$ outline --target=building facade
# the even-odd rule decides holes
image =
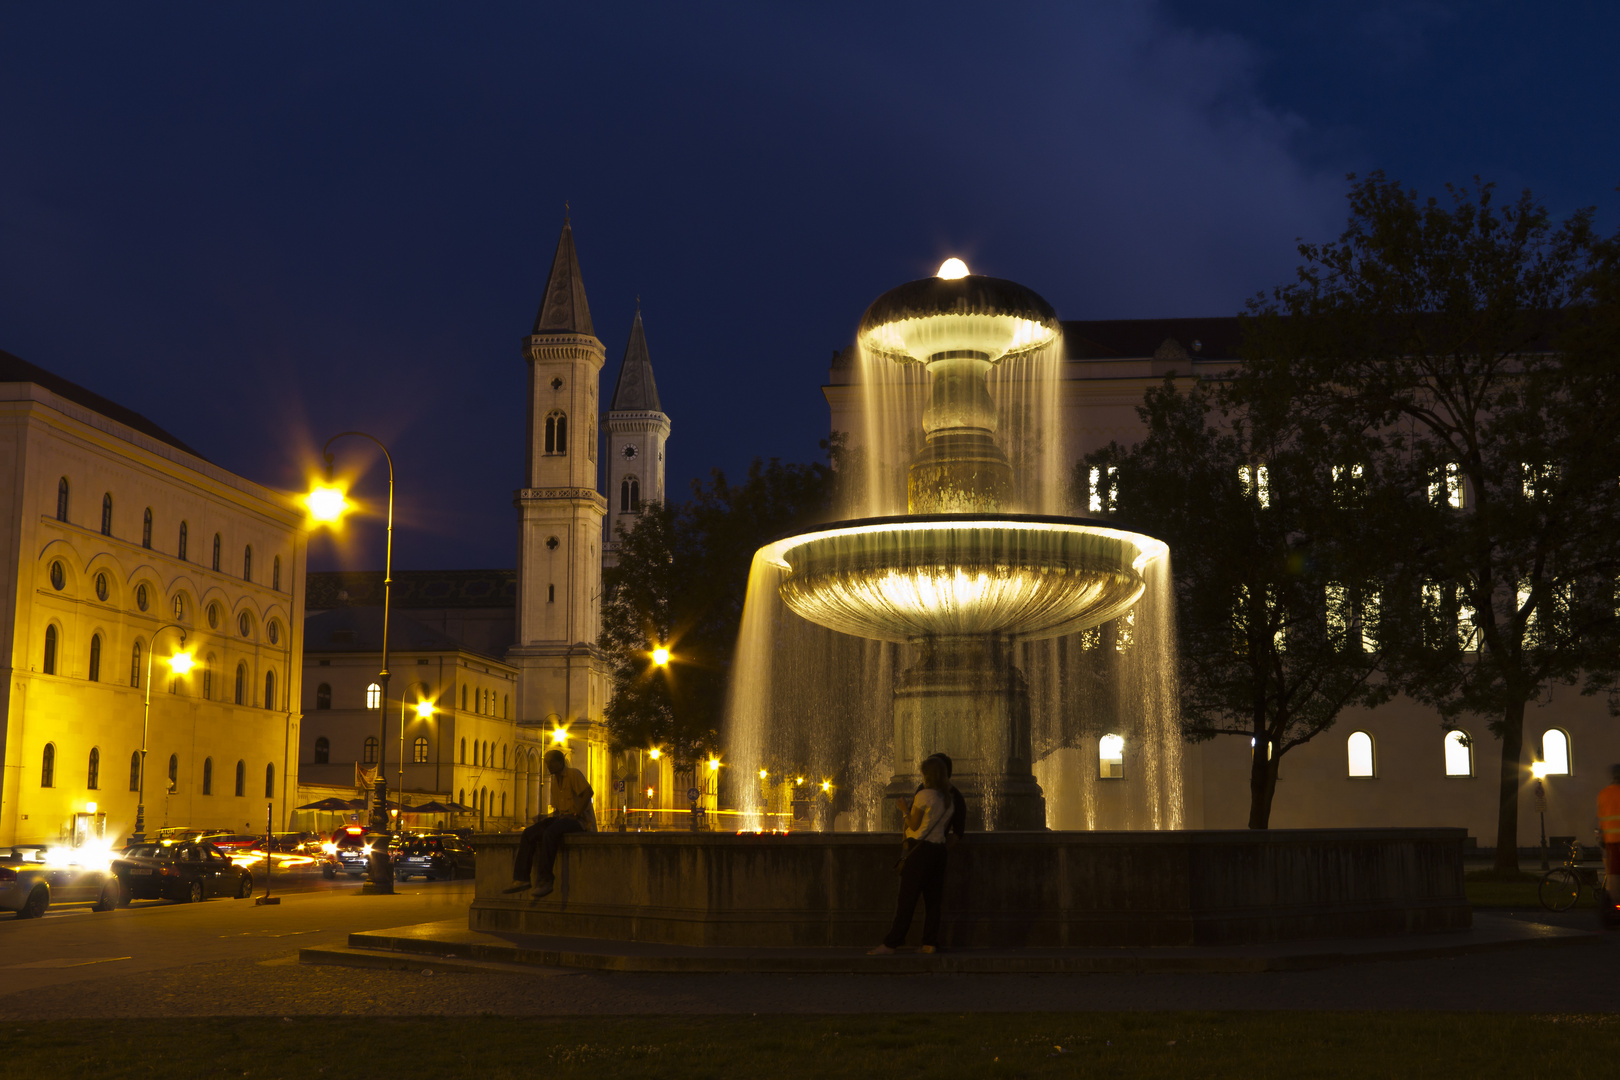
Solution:
[[[145,827],[192,826],[237,831],[284,827],[296,760],[303,630],[304,516],[295,499],[218,468],[147,419],[19,359],[0,352],[0,440],[6,464],[0,495],[8,524],[2,568],[9,614],[0,624],[8,663],[0,802],[0,843],[51,841],[103,830],[109,839],[131,832],[144,786]],[[177,676],[166,661],[179,651],[191,654],[196,666]]]

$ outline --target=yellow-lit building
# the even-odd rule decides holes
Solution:
[[[0,500],[8,526],[0,568],[10,612],[0,623],[8,663],[0,802],[0,844],[63,839],[78,825],[119,837],[133,830],[140,793],[143,716],[151,681],[144,792],[147,830],[169,825],[240,831],[284,826],[296,763],[302,646],[303,512],[294,499],[219,468],[148,419],[46,371],[0,351]],[[188,674],[174,675],[166,659],[183,650],[195,660]]]

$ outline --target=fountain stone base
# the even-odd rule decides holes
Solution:
[[[1467,929],[1472,915],[1463,890],[1463,828],[1171,832],[1004,832],[971,835],[950,850],[942,938],[946,947],[1215,946],[1304,939],[1388,936]],[[473,931],[715,947],[869,946],[882,939],[896,902],[898,835],[877,834],[601,833],[569,836],[560,853],[555,892],[537,902],[506,895],[516,834],[476,836],[477,884],[468,922]],[[917,912],[909,941],[916,943],[923,917]]]

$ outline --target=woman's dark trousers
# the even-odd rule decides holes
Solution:
[[[946,845],[923,842],[907,859],[902,868],[898,903],[893,925],[883,941],[890,948],[898,948],[904,941],[910,927],[917,900],[921,897],[925,904],[925,917],[921,945],[937,947],[946,870]]]

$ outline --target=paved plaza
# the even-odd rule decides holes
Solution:
[[[287,894],[279,907],[256,907],[247,901],[212,901],[199,905],[140,905],[106,914],[64,909],[37,921],[0,919],[0,1017],[13,1020],[131,1017],[406,1015],[604,1015],[1149,1010],[1495,1010],[1538,1014],[1612,1011],[1620,1004],[1612,987],[1620,964],[1620,934],[1598,935],[1550,946],[1516,948],[1451,957],[1349,964],[1315,971],[1242,974],[916,975],[626,974],[539,968],[524,972],[479,973],[439,970],[380,971],[299,964],[300,947],[343,945],[349,933],[458,917],[472,897],[470,881],[404,885],[395,897],[361,897],[351,883],[311,883]],[[1582,930],[1593,926],[1592,912],[1578,910],[1559,917],[1542,912],[1493,912]]]

